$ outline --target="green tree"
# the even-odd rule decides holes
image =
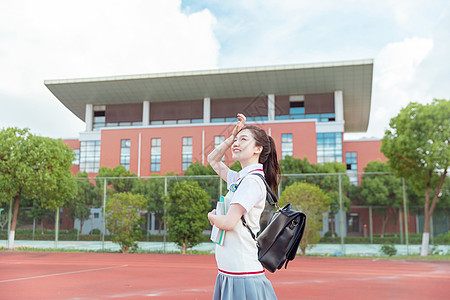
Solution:
[[[222,184],[222,191],[220,191],[220,178],[214,170],[210,165],[205,166],[198,162],[195,162],[189,166],[185,172],[184,176],[193,176],[184,180],[196,181],[202,189],[206,191],[210,198],[210,209],[215,208],[216,203],[219,198],[221,193],[226,193],[226,184]]]
[[[449,146],[450,134],[450,101],[434,99],[431,104],[425,105],[413,102],[404,107],[397,116],[391,119],[382,141],[381,151],[388,159],[389,166],[398,177],[403,177],[411,184],[417,192],[425,194],[424,213],[424,229],[422,241],[421,255],[426,256],[428,251],[430,228],[430,220],[436,207],[448,171],[450,160],[450,150]]]
[[[202,241],[203,237],[202,231],[208,228],[209,222],[207,218],[208,209],[210,209],[209,198],[206,192],[199,186],[197,182],[192,182],[184,180],[175,184],[167,199],[168,205],[168,237],[175,242],[178,246],[182,247],[182,253],[185,254],[187,249],[196,245]]]
[[[307,215],[307,220],[304,234],[300,246],[300,247],[304,256],[307,247],[317,243],[320,239],[319,231],[322,229],[322,222],[323,214],[328,212],[330,209],[330,205],[332,201],[328,195],[323,192],[320,188],[312,184],[301,182],[296,182],[285,188],[280,197],[279,202],[281,207],[291,202],[293,209],[295,209],[303,212]]]
[[[161,229],[163,224],[164,208],[164,178],[161,178],[157,175],[153,175],[152,178],[146,179],[140,179],[136,181],[131,192],[135,194],[140,194],[144,196],[147,200],[147,209],[148,213],[154,213],[156,218],[159,223],[159,234],[161,233]]]
[[[346,211],[350,208],[350,200],[348,196],[352,189],[352,186],[349,179],[345,174],[346,172],[346,168],[345,164],[336,162],[330,162],[322,164],[310,164],[307,158],[302,159],[286,156],[280,163],[284,174],[310,174],[312,175],[298,177],[286,176],[282,179],[281,188],[289,186],[298,181],[315,184],[317,186],[329,196],[332,200],[330,207],[330,215],[331,233],[334,238],[335,234],[335,224],[334,219],[340,208],[339,189],[339,175],[335,175],[340,173],[342,193],[341,192],[343,206]]]
[[[141,211],[145,209],[147,205],[146,200],[143,195],[128,193],[115,193],[109,200],[106,205],[106,212],[107,228],[111,235],[112,242],[118,243],[121,247],[123,253],[129,253],[130,248],[135,251],[138,246],[137,242],[142,236],[141,226],[144,220],[141,216]]]
[[[402,185],[401,179],[389,174],[376,174],[374,175],[366,175],[361,178],[361,198],[364,199],[364,204],[371,206],[382,206],[382,208],[376,208],[375,211],[378,214],[383,216],[382,229],[382,237],[384,236],[386,227],[390,217],[396,217],[395,211],[401,207],[403,202]],[[378,161],[373,161],[368,163],[363,172],[390,172],[389,166],[385,163]]]
[[[91,207],[96,203],[100,202],[101,196],[99,193],[99,189],[93,185],[90,181],[86,172],[79,172],[77,175],[77,187],[78,185],[77,193],[74,198],[70,201],[66,207],[67,209],[67,214],[72,220],[79,219],[80,221],[80,228],[78,234],[82,232],[84,222],[90,218],[91,212]]]
[[[76,190],[75,178],[70,170],[74,157],[73,151],[69,147],[60,140],[37,136],[30,133],[29,129],[7,128],[0,131],[0,201],[9,202],[14,201],[14,210],[10,233],[9,248],[13,248],[15,232],[21,196],[31,199],[41,199],[41,206],[54,211],[59,207],[63,206],[66,201],[72,198]]]
[[[106,181],[107,185],[112,185],[114,193],[118,193],[129,192],[133,189],[134,179],[129,179],[136,177],[136,174],[129,172],[123,165],[119,165],[113,168],[109,168],[104,166],[100,168],[97,176],[97,186],[103,191],[104,180],[101,179],[107,177]]]

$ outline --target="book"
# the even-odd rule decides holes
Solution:
[[[211,231],[211,235],[210,239],[215,243],[221,246],[222,246],[224,241],[225,235],[225,231],[216,227],[214,224]],[[217,202],[216,209],[216,215],[224,215],[226,214],[226,210],[225,199],[223,196],[220,196],[220,200]]]

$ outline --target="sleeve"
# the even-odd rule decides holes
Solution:
[[[230,185],[236,182],[239,176],[238,172],[234,171],[230,169],[227,174],[227,189],[230,189]]]
[[[265,185],[260,178],[256,178],[256,176],[249,176],[242,181],[235,193],[230,204],[236,203],[242,205],[245,209],[247,213],[255,206],[257,202],[265,199],[266,195]]]

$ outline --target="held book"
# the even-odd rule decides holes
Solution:
[[[225,231],[216,227],[214,224],[211,231],[211,237],[210,237],[213,242],[221,246],[222,246],[224,241],[225,235]],[[220,200],[217,203],[216,210],[216,214],[219,215],[225,215],[226,213],[226,209],[225,198],[222,196],[220,196]]]

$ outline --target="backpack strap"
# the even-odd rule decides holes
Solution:
[[[260,177],[264,183],[265,184],[267,193],[266,194],[266,201],[272,206],[276,206],[278,210],[279,208],[277,198],[275,194],[273,192],[265,179],[265,177],[260,174],[256,173],[250,174],[252,175],[256,175]],[[242,214],[241,219],[243,226],[247,228],[253,239],[255,241],[258,248],[260,246],[256,238],[256,236],[251,229],[247,223],[243,215]],[[245,177],[239,182],[240,183],[236,186],[236,190],[242,182]]]

